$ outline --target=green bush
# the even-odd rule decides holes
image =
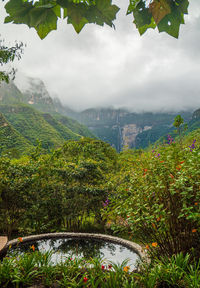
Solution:
[[[198,258],[200,240],[200,151],[195,142],[188,148],[176,143],[167,144],[151,151],[140,154],[125,152],[121,154],[121,168],[118,174],[111,179],[113,192],[109,197],[110,203],[103,212],[105,218],[110,219],[111,227],[115,232],[121,231],[125,231],[132,235],[133,239],[137,239],[146,245],[146,249],[152,254],[171,256],[180,252],[187,252],[194,248]]]

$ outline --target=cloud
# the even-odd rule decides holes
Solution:
[[[56,95],[67,105],[75,109],[85,109],[90,107],[103,106],[127,107],[135,111],[185,109],[194,109],[200,107],[200,85],[199,81],[200,69],[200,29],[200,2],[196,0],[191,1],[189,15],[186,19],[186,25],[182,25],[179,40],[153,30],[147,31],[141,38],[136,30],[131,15],[125,16],[129,1],[119,0],[116,3],[122,8],[118,15],[118,20],[115,21],[116,31],[107,26],[102,27],[93,25],[87,25],[78,36],[71,25],[67,25],[65,21],[59,22],[58,30],[50,33],[44,40],[40,40],[35,31],[26,27],[25,25],[1,24],[1,35],[9,41],[20,40],[28,44],[21,60],[15,64],[19,71],[31,77],[41,78],[52,95]],[[2,20],[4,11],[2,2],[0,8]]]

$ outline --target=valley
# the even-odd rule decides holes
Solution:
[[[2,83],[0,89],[0,111],[12,129],[12,131],[16,131],[22,142],[26,143],[23,150],[27,152],[27,147],[35,146],[39,139],[42,143],[42,147],[47,150],[59,147],[68,139],[77,140],[83,137],[90,137],[100,139],[108,143],[119,152],[126,148],[136,149],[145,148],[166,136],[168,134],[174,134],[173,121],[177,114],[180,114],[188,125],[188,132],[192,131],[200,127],[200,117],[199,108],[195,111],[187,110],[188,111],[166,112],[148,112],[138,113],[132,112],[127,109],[103,108],[91,108],[80,112],[74,111],[65,105],[57,98],[52,98],[41,80],[28,77],[26,86],[20,91],[13,81],[9,84]],[[9,144],[9,149],[18,146],[18,137],[13,145]],[[6,140],[6,142],[12,143],[11,136],[10,141]]]

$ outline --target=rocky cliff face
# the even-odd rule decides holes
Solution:
[[[196,109],[198,110],[194,111],[193,116],[192,114],[192,119],[200,119],[200,109]]]
[[[173,128],[173,123],[174,119],[177,114],[181,114],[183,118],[187,121],[191,118],[192,112],[162,113],[143,113],[139,114],[130,112],[125,109],[99,108],[101,109],[89,109],[82,112],[73,116],[82,123],[88,126],[96,136],[105,141],[109,143],[119,151],[125,148],[123,147],[134,148],[143,148],[154,142],[171,131]]]
[[[127,124],[122,127],[122,147],[132,148],[136,147],[136,139],[138,135],[144,131],[148,131],[148,130],[152,129],[152,126],[144,126],[143,128],[134,124]]]
[[[26,103],[30,105],[32,105],[39,110],[49,112],[54,112],[52,111],[58,112],[59,108],[59,106],[62,106],[59,100],[57,98],[54,102],[54,100],[49,94],[47,90],[43,81],[42,80],[29,77],[26,77],[26,84],[25,86],[21,88],[21,90],[26,99]]]

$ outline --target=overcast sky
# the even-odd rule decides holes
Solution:
[[[43,80],[50,94],[58,96],[62,102],[72,108],[77,110],[100,106],[127,107],[134,111],[147,111],[193,109],[200,108],[200,0],[190,0],[189,14],[186,18],[186,25],[181,25],[179,40],[171,37],[164,33],[159,33],[155,30],[149,30],[141,38],[132,22],[132,16],[125,16],[129,0],[113,0],[121,9],[115,22],[116,30],[106,26],[102,27],[91,24],[85,26],[78,36],[71,25],[66,24],[66,20],[59,22],[58,29],[50,33],[44,40],[40,40],[35,30],[24,25],[2,24],[5,15],[4,2],[0,1],[1,24],[0,22],[1,37],[6,39],[11,45],[16,40],[24,42],[27,46],[20,61],[15,62],[15,66],[20,73]]]

